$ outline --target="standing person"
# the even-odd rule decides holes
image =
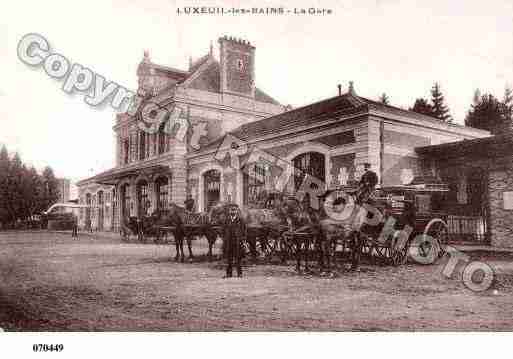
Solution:
[[[358,189],[357,202],[360,204],[367,201],[369,197],[373,191],[378,182],[378,177],[376,173],[371,170],[371,163],[364,163],[364,173],[361,178],[359,182]]]
[[[194,199],[193,199],[191,194],[188,194],[186,199],[184,202],[185,207],[187,211],[192,212],[194,212],[195,203]]]
[[[233,265],[234,259],[238,277],[242,277],[241,259],[242,255],[241,251],[242,242],[246,236],[246,226],[245,222],[241,217],[238,206],[234,204],[230,204],[227,208],[227,215],[224,224],[224,240],[225,244],[224,246],[226,253],[227,261],[226,276],[223,278],[228,278],[232,277]]]
[[[72,213],[73,218],[72,231],[72,238],[74,238],[78,239],[78,218],[76,214],[74,213]]]

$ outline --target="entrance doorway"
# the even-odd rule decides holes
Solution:
[[[130,217],[130,200],[131,202],[130,195],[130,188],[129,184],[125,184],[121,186],[120,194],[121,200],[121,218],[124,219]]]
[[[220,186],[221,176],[218,170],[213,169],[208,171],[203,174],[204,192],[204,207],[206,211],[209,211],[211,207],[220,201]]]
[[[141,180],[137,185],[137,198],[138,208],[137,215],[140,217],[144,217],[148,215],[148,211],[150,206],[148,191],[148,185],[147,181],[143,180]]]
[[[87,230],[91,230],[92,223],[91,220],[91,211],[92,201],[92,197],[90,193],[86,194],[86,205],[87,205],[85,213],[85,226]]]

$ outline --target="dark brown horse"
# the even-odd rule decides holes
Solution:
[[[203,212],[199,213],[193,213],[188,211],[183,207],[179,206],[174,203],[170,204],[168,217],[166,221],[168,225],[175,227],[173,234],[175,239],[176,251],[176,255],[175,260],[185,261],[185,256],[183,248],[184,238],[187,242],[190,260],[194,257],[192,251],[192,241],[194,237],[200,237],[205,236],[209,244],[208,255],[210,261],[213,256],[212,250],[217,238],[220,233],[219,226],[222,222],[222,217],[224,214],[223,207],[220,205],[212,207],[208,213]]]

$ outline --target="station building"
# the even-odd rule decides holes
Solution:
[[[448,143],[479,140],[490,136],[490,132],[453,124],[443,123],[436,119],[359,96],[352,82],[346,91],[340,91],[337,96],[295,109],[281,104],[255,85],[255,47],[246,41],[224,37],[219,39],[219,61],[213,56],[212,45],[208,54],[190,63],[187,71],[154,64],[146,53],[137,70],[139,92],[170,111],[176,108],[189,125],[186,137],[182,141],[162,130],[152,134],[139,130],[137,115],[118,114],[114,128],[117,156],[114,168],[77,183],[80,203],[91,205],[80,215],[80,225],[103,230],[117,230],[121,216],[135,216],[165,207],[172,201],[182,206],[187,193],[195,199],[197,210],[203,211],[217,201],[231,201],[243,206],[254,204],[262,191],[275,189],[280,179],[287,178],[284,189],[292,192],[298,189],[305,172],[321,180],[325,187],[336,187],[358,179],[363,172],[363,164],[369,162],[379,178],[379,184],[383,186],[408,183],[416,176],[436,172],[445,176],[459,194],[472,187],[474,175],[469,172],[456,172],[446,177],[443,169],[437,170],[436,150],[427,150]],[[255,149],[268,159],[255,161]],[[456,200],[469,200],[462,193]]]

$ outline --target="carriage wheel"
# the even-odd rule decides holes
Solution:
[[[265,240],[260,242],[263,246],[263,252],[265,257],[267,258],[271,258],[275,256],[277,254],[279,246],[279,239],[274,236],[268,236]]]
[[[391,257],[391,252],[389,247],[388,246],[384,246],[377,245],[373,246],[373,249],[376,254],[377,257],[383,260],[389,260]]]
[[[402,265],[406,263],[407,262],[408,252],[408,246],[405,246],[399,250],[391,249],[391,256],[390,258],[393,265],[396,266]]]
[[[448,234],[448,230],[444,223],[442,222],[434,222],[430,227],[427,233],[429,235],[437,240],[438,248],[438,258],[441,258],[445,253],[445,246],[448,242],[449,237]]]
[[[431,241],[426,240],[421,242],[418,246],[417,255],[427,258],[432,258],[435,260],[442,257],[445,252],[443,245],[447,243],[448,239],[448,233],[447,228],[443,222],[439,221],[433,223],[423,232],[435,240]]]

